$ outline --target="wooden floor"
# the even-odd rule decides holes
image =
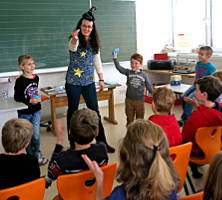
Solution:
[[[118,125],[114,125],[109,123],[109,122],[103,120],[104,127],[106,132],[106,136],[108,141],[110,145],[116,148],[116,152],[113,154],[109,154],[109,162],[118,162],[118,148],[120,140],[125,136],[126,130],[125,126],[126,122],[126,120],[124,108],[124,104],[120,104],[115,106],[116,120],[118,121]],[[55,136],[51,133],[53,132],[46,132],[45,128],[41,128],[41,149],[43,153],[46,157],[50,159],[50,158],[55,146]],[[46,189],[45,198],[43,199],[47,200],[51,200],[57,193],[56,185],[56,181],[55,180],[50,188]],[[145,119],[146,119],[152,114],[151,105],[146,103],[145,106],[146,109],[145,114]],[[203,188],[204,178],[200,178],[202,179],[194,180],[194,183],[198,189],[199,189]],[[180,116],[182,111],[181,106],[175,106],[174,111],[175,114],[177,119],[180,119]],[[100,108],[100,109],[102,116],[107,116],[108,112],[107,106],[102,108]],[[42,176],[46,174],[47,172],[47,165],[41,167],[41,174]],[[59,113],[58,118],[61,118],[64,122],[65,125],[66,123],[65,113],[63,112],[64,113]],[[204,172],[206,172],[208,166],[203,166],[200,170]],[[69,146],[67,139],[66,140],[64,144],[65,148],[68,148]],[[178,195],[183,195],[183,190],[182,192]],[[115,182],[114,186],[118,184],[119,183]]]

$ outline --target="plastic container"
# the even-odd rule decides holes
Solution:
[[[166,53],[158,53],[154,54],[154,60],[168,60],[168,54]]]

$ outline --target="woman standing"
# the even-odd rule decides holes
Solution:
[[[99,132],[96,138],[97,142],[101,141],[105,143],[107,147],[108,152],[112,153],[116,150],[107,144],[104,129],[101,121],[101,117],[99,111],[97,98],[96,93],[96,89],[94,79],[94,69],[95,67],[99,78],[99,84],[101,92],[104,88],[103,72],[99,49],[100,49],[99,39],[95,24],[95,19],[92,12],[96,9],[93,6],[89,11],[83,14],[77,25],[76,30],[73,31],[70,37],[69,44],[70,61],[67,72],[66,77],[66,84],[65,86],[68,99],[67,127],[69,127],[70,120],[74,111],[78,109],[81,93],[88,108],[96,111],[99,117]]]

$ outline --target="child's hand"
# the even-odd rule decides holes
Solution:
[[[35,98],[35,96],[31,98],[30,101],[31,104],[36,104],[40,102],[41,102],[41,97],[37,96]]]
[[[120,50],[120,48],[115,48],[112,52],[112,58],[117,58],[118,53]]]
[[[62,121],[63,120],[56,120],[55,128],[56,138],[56,143],[62,145],[64,141],[65,137],[65,127]]]
[[[88,166],[91,171],[92,171],[95,176],[97,181],[100,181],[100,184],[102,180],[103,182],[104,175],[102,170],[98,165],[96,161],[91,161],[89,157],[85,154],[82,154],[81,156],[84,160]]]
[[[83,161],[85,161],[89,168],[95,176],[96,178],[97,185],[96,190],[96,200],[102,200],[103,198],[103,186],[104,174],[102,170],[98,165],[96,161],[91,161],[86,154],[84,154],[80,156],[85,160]]]
[[[76,29],[78,30],[73,31],[71,34],[75,41],[76,40],[77,42],[78,38],[79,40],[78,35],[80,31],[80,29]]]
[[[194,97],[195,98],[190,98],[185,96],[183,99],[184,101],[191,104],[196,107],[200,104],[198,103],[196,98]]]

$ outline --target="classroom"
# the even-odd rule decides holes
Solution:
[[[189,138],[183,134],[191,134],[191,125],[194,130],[194,134],[204,128],[203,133],[222,135],[222,93],[221,89],[222,67],[221,13],[220,8],[222,4],[219,0],[157,0],[153,1],[139,0],[64,0],[57,1],[47,0],[30,0],[10,1],[2,0],[0,4],[0,115],[0,160],[5,151],[2,139],[3,125],[12,118],[24,118],[25,113],[16,111],[26,109],[35,104],[42,104],[38,109],[40,119],[40,145],[42,163],[39,162],[41,177],[48,174],[48,168],[52,163],[51,156],[57,145],[60,131],[66,132],[61,145],[66,149],[72,148],[72,140],[68,134],[72,129],[73,112],[78,109],[83,110],[89,108],[97,113],[99,122],[97,135],[92,139],[95,144],[104,143],[108,152],[105,163],[117,163],[116,176],[114,172],[109,192],[100,199],[110,196],[111,192],[123,192],[123,196],[112,196],[108,199],[125,199],[131,200],[135,192],[124,192],[122,190],[124,184],[130,187],[130,181],[123,182],[124,161],[120,159],[123,149],[123,144],[135,125],[145,126],[141,120],[134,124],[135,118],[141,118],[161,127],[161,134],[165,133],[169,146],[165,152],[172,158],[179,151],[175,148],[184,145],[188,142],[195,145],[186,147],[189,155],[184,162],[187,166],[181,178],[181,166],[171,170],[171,165],[167,162],[169,168],[175,184],[172,194],[166,192],[168,199],[187,199],[183,196],[197,194],[199,199],[208,199],[201,192],[207,188],[206,180],[211,179],[207,176],[210,164],[217,151],[218,161],[222,142],[214,137],[208,147],[212,153],[208,158],[203,150],[201,156],[207,158],[202,162],[197,162],[191,159],[195,156],[196,141],[196,137]],[[40,99],[38,103],[30,101],[26,103],[20,99],[22,85],[16,86],[25,73],[24,60],[29,61],[29,65],[34,67],[34,74],[28,72],[27,79],[37,79],[36,98]],[[45,200],[52,199],[58,194],[57,181],[52,181],[50,186],[45,189],[43,195]],[[200,107],[207,107],[205,113],[213,111],[212,118],[208,122],[194,119],[202,115],[198,113]],[[166,95],[169,95],[171,107],[159,112],[158,107],[161,103],[166,104],[168,100]],[[174,124],[166,129],[162,127],[164,120],[156,116],[163,115],[169,117],[167,123]],[[154,143],[154,156],[161,155],[161,148]],[[211,83],[217,86],[213,94],[208,92],[208,88],[212,88]],[[83,41],[98,41],[99,47],[92,43],[84,43]],[[146,197],[146,199],[157,199],[161,197]],[[83,69],[78,59],[85,64]],[[19,58],[23,54],[31,57]],[[93,191],[95,200],[96,186]],[[147,195],[152,192],[142,191]],[[174,177],[173,170],[178,171]],[[170,135],[175,132],[171,141]],[[0,200],[1,198],[1,182],[0,184]],[[103,187],[103,192],[108,188]],[[73,139],[75,145],[77,139]],[[176,164],[174,159],[171,163]],[[30,154],[27,147],[26,151]]]

